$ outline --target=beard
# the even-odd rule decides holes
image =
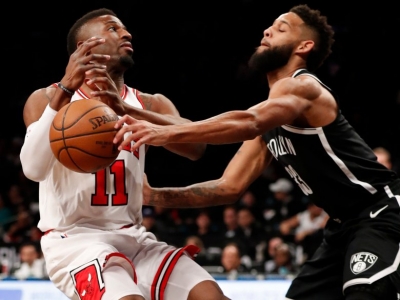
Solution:
[[[127,55],[123,56],[121,56],[119,61],[120,61],[121,66],[122,66],[127,69],[131,68],[132,66],[133,68],[134,63],[133,58],[131,56]]]
[[[263,74],[273,71],[287,64],[291,56],[294,45],[289,43],[288,45],[276,46],[272,48],[268,48],[261,52],[255,52],[250,58],[248,64],[249,67],[253,72]]]

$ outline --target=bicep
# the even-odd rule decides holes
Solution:
[[[26,128],[33,123],[39,120],[49,102],[48,92],[53,90],[44,88],[34,91],[29,97],[26,102],[24,106],[23,113],[23,118]]]
[[[161,94],[156,94],[152,95],[148,94],[142,94],[141,97],[146,100],[146,108],[154,112],[161,114],[168,115],[179,116],[179,113],[172,101],[165,96]]]
[[[258,120],[259,126],[263,129],[268,130],[282,125],[289,124],[308,110],[312,105],[313,100],[320,94],[321,89],[312,82],[291,78],[277,82],[271,89],[267,100],[255,105],[249,109],[255,115]]]

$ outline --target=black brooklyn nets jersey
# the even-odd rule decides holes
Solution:
[[[324,209],[332,217],[338,217],[348,215],[360,210],[375,201],[373,195],[383,191],[383,187],[391,182],[397,177],[395,172],[387,169],[377,162],[376,157],[371,149],[353,128],[339,111],[336,119],[327,126],[315,128],[301,128],[285,125],[278,127],[263,135],[263,137],[275,159],[279,161],[304,193],[315,203]],[[301,75],[311,76],[317,80],[334,95],[332,91],[311,73],[306,70],[302,69],[295,72],[293,77]]]

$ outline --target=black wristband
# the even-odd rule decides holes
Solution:
[[[56,85],[66,93],[71,96],[74,94],[74,91],[73,91],[69,89],[64,86],[60,83],[60,82]]]

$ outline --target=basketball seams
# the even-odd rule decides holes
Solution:
[[[82,134],[79,135],[79,134],[73,136],[69,136],[65,137],[65,136],[58,138],[55,139],[51,139],[50,142],[55,142],[65,140],[67,140],[78,137],[89,136],[105,133],[111,132],[115,132],[116,134],[117,130],[115,129],[108,129],[110,130],[106,130],[93,133],[91,132],[86,133]]]
[[[78,116],[74,122],[68,126],[64,127],[64,121],[67,116],[67,113],[71,106],[68,106],[63,114],[63,118],[61,126],[61,128],[59,128],[53,124],[52,125],[55,130],[59,131],[63,131],[72,127],[77,123],[85,116],[92,111],[98,108],[103,107],[109,107],[106,105],[99,105],[97,106],[92,108],[84,112],[82,115]],[[71,104],[72,104],[78,101],[73,101],[75,102],[71,102]]]
[[[115,112],[108,106],[98,100],[92,99],[87,99],[83,101],[80,100],[71,102],[58,111],[50,127],[49,138],[51,147],[54,155],[61,164],[74,171],[81,173],[93,173],[98,171],[107,167],[118,157],[119,151],[113,141],[115,134],[118,131],[113,127],[119,118]]]

